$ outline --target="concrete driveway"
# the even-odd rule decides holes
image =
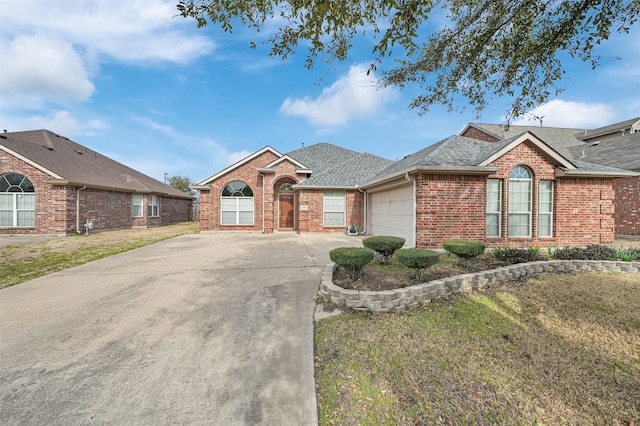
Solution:
[[[291,232],[268,235],[245,233],[205,233],[183,236],[0,290],[0,418],[3,424],[128,424],[311,425],[317,423],[313,362],[313,325],[314,299],[330,249],[341,246],[361,246],[360,239],[341,235],[299,235]]]

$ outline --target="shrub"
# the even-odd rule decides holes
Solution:
[[[616,260],[617,256],[617,252],[614,248],[601,245],[593,244],[586,247],[587,248],[573,247],[568,247],[559,249],[554,252],[554,257],[558,259],[567,260]]]
[[[461,258],[471,258],[476,257],[483,253],[484,253],[485,248],[484,244],[475,241],[461,240],[451,240],[447,241],[444,241],[443,244],[445,250],[456,255]]]
[[[492,256],[497,259],[505,261],[512,264],[534,261],[546,260],[546,258],[540,254],[540,250],[535,248],[522,249],[516,248],[502,247],[504,248],[495,248],[492,252]]]
[[[344,268],[351,279],[356,280],[361,277],[364,266],[371,262],[374,256],[374,251],[367,248],[342,247],[330,251],[330,259],[338,265]]]
[[[630,248],[623,249],[619,249],[617,252],[617,258],[621,260],[630,262],[635,261],[640,261],[640,248],[628,247]]]
[[[402,248],[405,242],[404,238],[389,236],[374,236],[363,239],[362,242],[364,246],[377,252],[382,256],[384,265],[388,263],[390,259],[397,250]]]
[[[396,259],[403,265],[407,267],[415,269],[415,275],[418,280],[423,280],[425,269],[436,264],[439,260],[439,254],[431,250],[415,248],[408,249],[399,249],[396,253]]]

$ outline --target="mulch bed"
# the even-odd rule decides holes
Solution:
[[[422,280],[415,280],[413,270],[393,261],[387,265],[382,265],[377,259],[364,267],[362,277],[354,281],[349,277],[345,269],[341,267],[336,268],[333,275],[333,284],[346,289],[372,291],[381,291],[397,289],[451,276],[494,269],[510,264],[484,255],[471,259],[448,258],[443,254],[438,264],[428,268]]]

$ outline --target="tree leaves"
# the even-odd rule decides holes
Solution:
[[[267,38],[271,48],[270,54],[285,59],[303,44],[306,53],[305,67],[311,69],[317,61],[329,62],[347,59],[354,37],[363,36],[373,39],[371,71],[383,67],[381,84],[401,86],[417,84],[422,92],[409,105],[423,114],[433,105],[446,105],[450,110],[459,108],[461,98],[466,99],[479,114],[492,98],[506,96],[512,99],[510,115],[516,117],[560,92],[559,82],[565,73],[561,55],[566,54],[597,67],[602,59],[594,53],[595,47],[614,33],[628,33],[640,14],[640,0],[363,0],[359,1],[339,0],[181,0],[177,6],[180,16],[195,19],[199,28],[210,22],[231,33],[236,22],[259,33],[267,22],[276,21],[282,25]],[[392,67],[387,67],[387,58],[395,59]]]

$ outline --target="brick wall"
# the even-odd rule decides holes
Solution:
[[[52,177],[19,159],[0,150],[0,174],[11,173],[18,173],[24,175],[33,183],[36,196],[36,227],[0,228],[0,234],[66,234],[68,226],[67,224],[69,219],[67,206],[68,200],[68,191],[66,187],[49,185],[43,182],[52,178]]]
[[[615,233],[623,235],[640,235],[640,177],[630,177],[614,179],[613,187],[615,192]]]
[[[263,230],[263,178],[256,170],[276,160],[278,157],[270,151],[267,151],[262,154],[211,182],[208,190],[201,190],[200,205],[200,224],[201,230]],[[220,198],[222,191],[227,184],[234,181],[242,181],[248,184],[252,189],[254,197],[254,225],[220,225]]]
[[[442,248],[442,242],[451,239],[463,239],[483,241],[485,234],[485,201],[486,185],[484,176],[438,175],[423,174],[416,177],[416,246],[428,248]]]
[[[160,224],[163,225],[174,223],[187,222],[192,220],[191,212],[193,200],[189,199],[185,199],[164,197],[159,197]]]
[[[355,224],[360,228],[364,227],[364,194],[356,190],[344,191],[346,194],[346,223],[344,226],[332,227],[325,227],[323,224],[323,212],[324,190],[320,189],[299,190],[299,204],[308,208],[304,211],[299,209],[299,232],[345,232],[348,224]],[[334,192],[341,192],[339,189]]]
[[[481,130],[474,127],[468,127],[461,135],[461,136],[493,143],[494,142],[498,142],[500,139]]]
[[[501,236],[497,238],[486,238],[486,178],[482,176],[430,175],[426,174],[417,176],[416,243],[418,247],[441,248],[443,240],[460,238],[484,242],[489,247],[507,246],[518,247],[539,246],[543,247],[582,246],[595,243],[610,244],[613,240],[613,198],[612,179],[555,178],[555,166],[530,143],[523,143],[492,163],[501,170],[487,178],[502,179],[502,223]],[[533,192],[531,237],[508,238],[508,179],[510,171],[517,165],[526,166],[532,173]],[[553,237],[539,237],[539,180],[554,180],[554,206]]]
[[[36,226],[25,228],[0,228],[0,234],[68,234],[76,232],[76,214],[78,193],[80,198],[80,231],[84,232],[86,219],[93,219],[94,230],[108,230],[128,228],[138,226],[147,227],[190,220],[190,212],[191,200],[165,198],[160,200],[160,218],[146,218],[146,194],[144,198],[144,218],[132,218],[132,194],[123,192],[88,188],[79,191],[76,187],[46,184],[52,177],[17,158],[0,151],[0,174],[12,172],[27,176],[34,185],[36,197]]]

